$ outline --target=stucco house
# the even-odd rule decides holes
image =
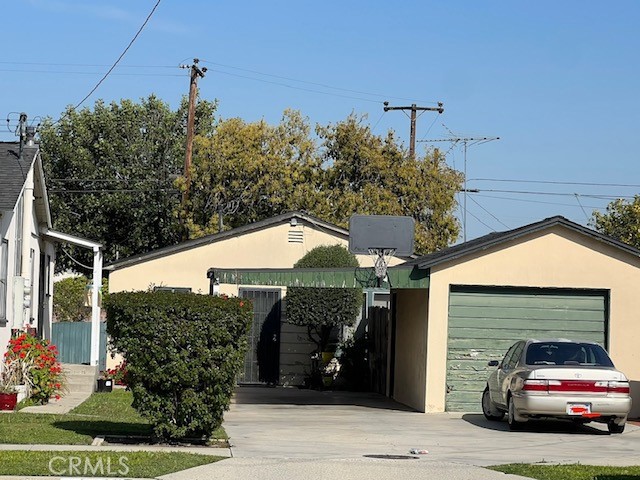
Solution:
[[[241,378],[244,383],[265,381],[287,385],[301,384],[310,362],[310,353],[314,348],[307,340],[306,329],[288,324],[282,300],[286,295],[286,288],[276,284],[267,284],[256,287],[210,282],[206,272],[213,266],[227,268],[246,268],[264,271],[271,269],[289,269],[310,250],[321,245],[342,245],[348,248],[349,234],[347,230],[303,212],[289,212],[237,228],[185,242],[115,262],[105,267],[109,273],[109,292],[145,290],[156,288],[247,297],[254,302],[254,323],[250,337],[251,346]],[[373,288],[366,292],[365,305],[389,305],[389,290]],[[261,338],[263,347],[266,337],[270,339],[266,354],[267,360],[261,359],[262,373],[258,367],[257,349]],[[372,267],[373,259],[366,255],[357,255],[361,267]],[[390,265],[401,263],[407,259],[391,257]],[[267,370],[273,373],[265,377]]]
[[[12,329],[30,329],[48,337],[51,331],[52,292],[52,276],[54,260],[54,243],[41,232],[51,228],[51,218],[39,149],[34,144],[22,145],[16,142],[1,142],[0,147],[0,356],[4,353]]]
[[[0,359],[14,330],[29,331],[43,338],[51,339],[53,303],[53,276],[55,261],[55,242],[66,242],[94,250],[94,278],[101,278],[101,244],[74,236],[53,231],[43,167],[39,148],[33,139],[34,129],[27,128],[28,135],[19,142],[0,142]],[[92,300],[91,363],[97,366],[99,321],[98,290],[94,289]]]
[[[405,265],[429,272],[429,290],[399,290],[393,292],[397,337],[394,371],[394,398],[421,411],[430,412],[455,411],[479,411],[479,401],[489,370],[486,365],[489,360],[502,358],[508,347],[517,339],[560,337],[597,341],[607,348],[614,362],[630,378],[635,405],[631,416],[640,417],[640,325],[636,317],[640,311],[640,297],[636,291],[640,282],[640,251],[632,247],[561,217],[554,217],[510,231],[495,233],[410,261]]]
[[[480,397],[490,370],[487,361],[502,358],[509,346],[519,339],[559,337],[597,341],[608,350],[616,366],[629,377],[634,405],[630,416],[640,417],[640,326],[638,319],[640,308],[640,250],[558,216],[505,232],[494,233],[391,267],[388,273],[392,279],[391,298],[390,337],[387,370],[388,383],[387,394],[400,402],[423,412],[480,412]],[[294,284],[298,278],[290,271],[271,271],[267,277],[257,272],[217,269],[217,274],[227,282],[236,279],[246,288],[275,283],[285,286]],[[315,285],[329,284],[336,272],[314,274]]]

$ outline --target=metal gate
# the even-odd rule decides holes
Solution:
[[[91,322],[58,322],[52,324],[52,328],[51,343],[58,347],[59,355],[58,359],[61,363],[78,364],[90,364],[91,336]],[[100,322],[99,371],[106,370],[106,344],[107,340],[106,329],[106,323]]]
[[[279,379],[280,332],[281,312],[281,291],[277,289],[248,289],[240,288],[239,297],[251,300],[253,304],[253,320],[249,336],[249,348],[245,356],[244,368],[238,379],[238,383],[260,383],[277,384]]]

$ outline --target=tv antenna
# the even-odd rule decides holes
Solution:
[[[467,209],[467,194],[469,190],[467,188],[467,151],[468,147],[479,145],[500,139],[500,137],[479,137],[465,137],[454,134],[446,125],[442,124],[442,126],[448,130],[451,136],[450,138],[440,139],[418,140],[418,142],[430,143],[443,142],[449,142],[452,144],[452,148],[461,143],[463,145],[464,159],[464,167],[463,206],[463,242],[467,242],[467,227],[466,223]]]

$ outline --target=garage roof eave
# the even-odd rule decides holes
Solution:
[[[635,256],[640,258],[640,250],[606,235],[573,222],[561,216],[556,216],[512,230],[504,232],[494,232],[479,238],[435,252],[408,262],[402,265],[414,265],[421,269],[427,269],[440,264],[458,259],[471,254],[484,251],[495,246],[559,225]]]

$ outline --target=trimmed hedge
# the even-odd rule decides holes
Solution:
[[[236,377],[242,367],[247,345],[247,334],[252,318],[252,305],[247,300],[182,293],[159,292],[127,292],[111,294],[106,304],[108,332],[116,349],[124,355],[127,365],[129,386],[134,396],[133,408],[153,423],[155,434],[163,439],[176,439],[188,437],[209,437],[222,422],[224,411],[228,408]]]

